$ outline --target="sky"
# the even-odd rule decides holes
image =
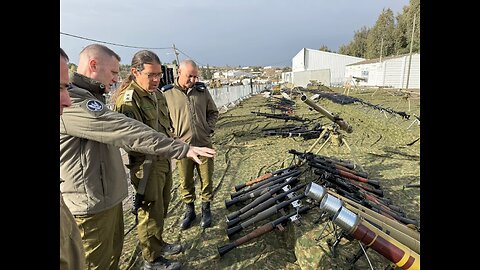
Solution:
[[[144,48],[150,49],[158,55],[163,63],[171,63],[175,58],[173,43],[178,50],[180,61],[191,58],[201,65],[220,66],[266,66],[291,67],[291,59],[303,48],[318,49],[324,44],[332,51],[338,51],[339,47],[352,41],[355,32],[365,26],[369,28],[373,26],[383,9],[391,8],[395,16],[403,11],[403,7],[409,5],[409,0],[234,0],[60,0],[60,45],[69,56],[71,63],[78,64],[78,55],[85,46],[94,43],[102,43],[118,53],[122,59],[120,64],[130,64],[133,54]]]

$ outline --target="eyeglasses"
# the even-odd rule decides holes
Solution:
[[[146,76],[150,79],[156,78],[160,79],[163,78],[163,73],[145,73],[139,72],[142,74],[148,75]]]

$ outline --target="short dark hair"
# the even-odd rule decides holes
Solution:
[[[69,57],[68,56],[62,48],[60,48],[60,55],[68,62],[69,61]]]

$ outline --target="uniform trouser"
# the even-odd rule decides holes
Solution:
[[[80,230],[86,257],[86,269],[107,270],[105,269],[114,270],[119,269],[119,260],[122,253],[124,234],[123,209],[121,201],[119,204],[109,209],[96,214],[82,215],[75,215],[76,222]]]
[[[83,248],[82,241],[79,230],[76,223],[74,218],[70,211],[64,202],[61,193],[60,196],[60,270],[81,270],[85,269],[85,253]]]
[[[198,158],[204,163],[200,165],[194,161],[188,158],[178,160],[176,164],[179,171],[180,181],[180,192],[182,197],[182,201],[186,204],[194,202],[196,198],[195,191],[194,179],[193,178],[194,174],[194,170],[196,169],[200,179],[200,190],[201,188],[200,197],[202,202],[210,202],[213,198],[213,180],[214,162],[213,158],[200,157]]]
[[[167,161],[166,165],[153,162],[147,185],[148,193],[146,190],[145,202],[138,210],[138,218],[137,233],[141,248],[143,259],[152,262],[158,257],[162,255],[162,247],[164,243],[162,236],[164,227],[164,220],[167,214],[168,208],[171,198],[172,178],[172,174],[170,170],[170,165]],[[137,178],[135,174],[131,174],[132,179]]]

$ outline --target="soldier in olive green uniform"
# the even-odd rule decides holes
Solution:
[[[182,245],[165,243],[162,238],[164,223],[171,197],[172,179],[170,159],[154,157],[149,168],[144,164],[146,157],[143,153],[129,152],[129,165],[131,181],[137,190],[137,196],[140,181],[146,181],[142,204],[138,209],[138,221],[137,232],[145,264],[145,269],[153,269],[151,262],[158,265],[169,261],[161,257],[165,255],[178,254],[182,249]],[[115,110],[144,123],[161,133],[173,138],[172,128],[166,101],[164,96],[158,89],[162,75],[161,62],[156,54],[147,50],[143,50],[136,53],[133,57],[131,65],[131,72],[114,95]],[[181,265],[177,262],[170,261],[170,270]],[[149,169],[149,173],[144,172],[144,166]],[[149,178],[143,179],[147,174]]]
[[[72,77],[69,92],[73,105],[65,109],[60,119],[60,176],[64,181],[60,187],[65,202],[73,215],[80,230],[86,257],[86,268],[91,269],[117,269],[123,246],[124,231],[122,201],[127,197],[128,183],[119,147],[132,151],[141,152],[145,154],[178,159],[189,157],[201,163],[197,155],[212,157],[215,153],[213,149],[192,147],[178,140],[174,140],[140,122],[108,109],[104,103],[104,95],[117,80],[120,57],[104,45],[93,44],[84,48],[80,54],[77,72]]]
[[[61,192],[60,195],[60,270],[78,269],[81,270],[85,269],[85,255],[79,230],[72,214],[65,204]],[[60,115],[62,115],[64,108],[71,106],[71,101],[67,89],[69,84],[68,61],[68,57],[64,51],[60,47]],[[61,178],[60,183],[64,181]]]
[[[169,110],[176,138],[195,146],[199,146],[212,147],[211,135],[214,131],[215,125],[218,118],[218,110],[208,90],[204,84],[197,82],[198,78],[198,68],[194,61],[190,60],[185,60],[180,63],[178,71],[178,77],[173,85],[168,85],[161,88],[167,100]],[[213,198],[213,180],[214,162],[213,158],[205,158],[203,164],[199,165],[193,163],[185,159],[177,160],[177,166],[181,180],[181,193],[183,202],[186,204],[186,211],[185,216],[181,224],[181,229],[187,229],[196,217],[194,209],[194,202],[196,198],[194,182],[194,170],[196,169],[200,179],[201,189],[200,196],[202,203],[202,218],[200,224],[203,228],[211,226],[211,218],[210,203]]]

